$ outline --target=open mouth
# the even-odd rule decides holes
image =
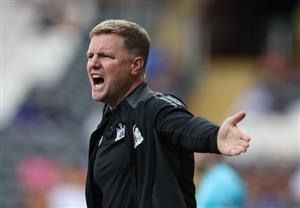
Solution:
[[[97,74],[92,74],[92,77],[93,83],[95,87],[99,87],[100,85],[104,83],[104,79],[101,75]]]

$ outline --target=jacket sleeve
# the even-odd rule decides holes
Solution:
[[[155,124],[160,139],[170,142],[174,145],[181,147],[187,150],[195,152],[210,153],[220,153],[217,147],[217,137],[219,126],[215,125],[209,121],[203,118],[194,116],[188,111],[186,109],[184,105],[172,104],[162,104],[156,116],[156,120]]]

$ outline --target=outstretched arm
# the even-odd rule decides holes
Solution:
[[[220,152],[224,155],[239,155],[246,152],[248,147],[249,147],[250,137],[247,133],[238,127],[237,124],[242,120],[243,120],[246,115],[245,112],[240,112],[233,115],[233,116],[226,119],[221,126],[218,133],[217,140],[217,145]]]

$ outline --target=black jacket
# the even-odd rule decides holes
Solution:
[[[195,117],[189,112],[181,101],[172,96],[151,91],[145,82],[123,101],[111,112],[106,106],[102,121],[91,137],[89,151],[89,163],[86,187],[86,200],[89,208],[115,208],[119,207],[126,208],[170,208],[196,207],[195,190],[193,182],[194,166],[194,159],[193,152],[202,152],[219,153],[216,142],[217,134],[219,127],[202,118]]]

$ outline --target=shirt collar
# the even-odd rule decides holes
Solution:
[[[134,107],[138,101],[138,98],[143,96],[148,90],[149,89],[147,83],[145,82],[143,82],[134,90],[123,100],[113,109],[110,109],[108,105],[106,103],[104,110],[103,115],[107,117],[108,117],[112,114],[120,112],[122,107],[125,103],[129,103],[130,105]]]

